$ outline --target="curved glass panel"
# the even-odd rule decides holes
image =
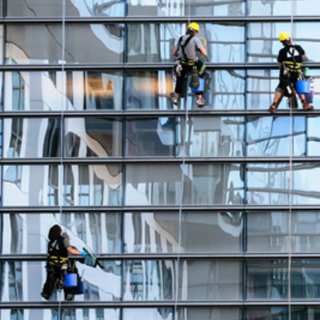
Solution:
[[[71,1],[66,1],[66,16],[69,17],[103,17],[101,16],[110,17],[123,16],[125,12],[125,8],[126,2],[125,0],[119,0],[115,1],[111,0],[75,0]]]
[[[244,189],[244,185],[242,177],[242,167],[237,164],[196,164],[183,166],[171,164],[166,165],[160,164],[132,165],[128,164],[126,168],[126,184],[125,205],[179,205],[180,201],[182,174],[184,174],[183,204],[194,204],[198,205],[217,204],[239,204],[243,203]]]
[[[53,157],[61,157],[61,119],[57,118],[15,118],[9,119],[7,118],[3,120],[3,125],[4,135],[3,139],[4,157],[7,158],[30,158]]]
[[[166,1],[165,3],[156,0],[150,1],[128,0],[128,15],[131,16],[240,16],[244,15],[244,0],[232,0],[227,2],[220,0],[193,1],[189,0],[178,3],[173,0]]]
[[[79,308],[77,305],[77,308],[61,308],[60,314],[58,313],[58,309],[39,308],[35,309],[28,309],[26,308],[22,309],[18,308],[4,309],[0,309],[0,317],[3,319],[9,319],[30,320],[37,319],[50,320],[54,319],[69,320],[81,320],[85,319],[92,320],[120,320],[120,309],[114,308],[108,308],[104,309],[100,308]]]
[[[290,171],[289,167],[289,163],[270,163],[268,164],[263,163],[259,164],[247,164],[247,187],[248,185],[247,199],[249,204],[272,204],[287,205],[291,203],[296,205],[301,204],[316,204],[320,203],[320,196],[319,198],[320,187],[318,181],[320,177],[320,168],[318,164],[314,163],[293,163],[292,182],[292,197],[289,196]]]
[[[293,14],[296,15],[306,16],[307,15],[314,15],[314,9],[318,4],[317,0],[294,0],[290,1],[284,0],[275,0],[267,2],[263,0],[248,0],[248,14],[251,15],[263,16],[261,15],[270,16],[280,16],[291,15],[292,10],[293,8]]]
[[[258,261],[247,261],[247,293],[248,299],[265,299],[269,300],[276,299],[288,299],[288,264],[287,260],[262,260]],[[291,295],[293,299],[318,299],[320,296],[320,292],[319,288],[320,284],[318,271],[320,263],[319,259],[295,259],[292,261],[291,280]]]
[[[65,52],[64,54],[66,63],[89,63],[93,64],[110,63],[119,63],[123,62],[124,42],[124,25],[118,24],[67,24],[65,32],[66,39],[65,40]]]
[[[98,118],[67,118],[65,121],[65,153],[66,157],[118,157],[122,156],[122,122],[116,119]]]
[[[6,6],[6,11],[7,9],[6,15],[9,17],[61,17],[63,12],[63,0],[30,0],[32,1],[18,0],[10,1],[5,0]]]
[[[179,286],[179,300],[235,300],[242,299],[242,271],[241,262],[237,261],[226,261],[212,260],[208,261],[204,260],[200,261],[201,260],[188,260],[184,261],[181,261],[179,265],[180,269]]]
[[[128,30],[128,36],[127,61],[144,63],[149,62],[173,62],[174,58],[172,52],[182,34],[185,34],[187,24],[159,24],[147,23],[131,24],[127,24]],[[245,62],[244,51],[244,33],[245,29],[243,23],[221,24],[199,23],[200,29],[199,37],[205,37],[207,45],[208,56],[208,60],[216,63],[239,62]]]
[[[117,165],[73,165],[65,166],[63,174],[61,166],[53,165],[11,165],[4,166],[3,205],[16,206],[40,205],[45,206],[60,205],[60,204],[69,206],[78,205],[84,206],[91,205],[122,205],[122,167]],[[59,190],[63,183],[63,191]],[[61,191],[63,199],[59,199]]]
[[[288,237],[289,237],[288,228],[288,212],[266,212],[262,213],[256,212],[247,212],[247,252],[262,252],[273,253],[288,252],[289,248]],[[291,250],[295,253],[316,253],[320,251],[320,237],[319,233],[320,227],[320,212],[291,212],[291,224],[292,228],[291,233]]]
[[[278,53],[283,47],[279,40],[280,33],[285,31],[290,32],[291,28],[290,23],[277,23],[248,23],[248,62],[277,62]],[[320,32],[320,23],[308,22],[295,22],[294,32],[292,36],[295,44],[300,45],[305,51],[309,59],[313,61],[319,61],[319,58],[317,54],[320,48],[320,41],[318,35]],[[312,33],[308,31],[312,29]],[[305,6],[304,2],[302,2],[304,7]]]
[[[249,117],[247,124],[247,156],[288,156],[291,154],[294,156],[302,156],[306,155],[307,139],[306,133],[307,121],[306,117],[295,116],[292,120],[293,138],[292,149],[291,146],[292,138],[290,134],[291,132],[291,121],[290,117]]]
[[[124,250],[128,253],[167,253],[178,252],[179,247],[182,253],[240,252],[242,252],[242,244],[243,214],[238,212],[220,212],[192,213],[183,211],[181,221],[181,248],[178,244],[179,234],[179,215],[177,212],[163,213],[126,213],[124,219],[124,241],[125,245]]]
[[[51,227],[57,223],[62,227],[63,231],[69,235],[71,244],[80,250],[85,246],[90,245],[90,249],[96,254],[113,253],[121,253],[121,218],[119,213],[97,213],[91,212],[89,213],[79,213],[69,214],[65,213],[59,214],[50,214],[46,213],[40,214],[26,214],[24,213],[10,214],[3,213],[2,218],[3,232],[1,233],[2,241],[2,254],[37,254],[47,252],[47,245],[48,233]]]
[[[3,283],[1,294],[1,302],[26,301],[42,301],[41,295],[42,287],[46,280],[46,273],[45,262],[33,261],[10,261],[6,262],[1,262],[1,267]],[[93,268],[81,263],[77,263],[76,266],[80,275],[84,272],[83,278],[85,289],[84,295],[74,295],[74,301],[119,301],[121,292],[121,262],[117,261],[111,261],[105,267],[105,269],[97,268]],[[56,289],[50,299],[52,301],[57,301],[59,297]],[[64,294],[62,290],[60,299],[64,301]]]

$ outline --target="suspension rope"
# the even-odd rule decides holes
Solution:
[[[292,258],[292,208],[293,196],[292,192],[293,188],[293,163],[292,159],[293,155],[293,139],[294,135],[293,134],[294,128],[293,109],[293,100],[290,106],[289,104],[290,120],[290,136],[289,141],[290,145],[289,162],[289,201],[288,224],[288,277],[287,275],[288,281],[288,320],[291,320],[292,316],[291,299],[292,292],[291,291],[291,280]],[[293,43],[293,30],[294,6],[294,2],[295,1],[291,0],[291,40]],[[296,95],[296,92],[293,93]],[[294,56],[294,51],[293,54]]]
[[[178,232],[177,260],[176,264],[175,273],[176,279],[175,283],[175,287],[174,312],[174,319],[178,319],[177,308],[179,293],[179,274],[181,255],[181,249],[182,227],[182,216],[183,204],[184,182],[184,169],[188,170],[185,163],[186,151],[186,140],[188,136],[187,132],[188,132],[189,113],[188,112],[188,75],[185,84],[185,89],[184,87],[185,95],[184,102],[185,116],[184,131],[182,135],[182,124],[181,127],[181,132],[180,136],[181,136],[183,140],[182,145],[182,154],[181,177],[181,183],[179,203]],[[188,25],[191,23],[190,3],[189,4],[188,21]],[[181,293],[183,288],[181,282]],[[181,116],[181,120],[183,119]]]

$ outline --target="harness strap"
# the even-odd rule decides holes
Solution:
[[[193,37],[195,36],[191,35],[184,41],[183,40],[183,36],[180,37],[179,42],[180,45],[182,50],[183,58],[181,58],[181,64],[182,62],[183,64],[182,59],[189,61],[187,60],[192,61],[194,65],[194,61],[190,59],[189,60],[185,52],[185,48]],[[188,62],[187,64],[189,64]]]

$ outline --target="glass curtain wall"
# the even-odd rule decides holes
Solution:
[[[150,319],[157,320],[320,320],[320,209],[320,141],[319,137],[320,115],[320,59],[318,55],[320,20],[315,14],[320,8],[318,0],[228,0],[165,0],[0,0],[0,92],[1,106],[0,129],[1,182],[0,233],[0,319],[23,320],[45,319],[110,320]],[[75,263],[84,283],[84,293],[76,295],[72,301],[58,303],[65,298],[56,288],[48,303],[40,295],[46,276],[46,256],[49,228],[58,223],[70,238],[71,244],[80,250],[85,247],[97,255],[103,267],[92,268],[79,261]],[[294,42],[302,46],[308,55],[309,75],[313,77],[314,110],[311,114],[303,110],[300,102],[292,117],[285,97],[274,116],[267,111],[272,102],[279,75],[277,57],[282,46],[277,37],[284,31],[292,33]],[[190,21],[199,22],[200,36],[208,51],[204,96],[207,104],[198,109],[195,96],[189,89],[175,106],[168,97],[176,82],[172,69],[175,61],[171,52]],[[295,21],[291,27],[291,12]]]

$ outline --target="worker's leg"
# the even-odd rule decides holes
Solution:
[[[176,82],[175,91],[171,93],[170,94],[171,101],[175,104],[179,103],[178,102],[179,96],[183,92],[186,79],[185,76],[186,75],[185,72],[186,72],[184,68],[180,71],[182,72],[177,73],[177,78]]]
[[[283,90],[280,86],[280,83],[276,89],[276,90],[273,101],[272,105],[269,107],[269,111],[273,113],[275,112],[282,99],[284,94]]]
[[[303,94],[299,94],[299,97],[300,99],[304,110],[312,110],[314,109],[312,105],[308,104],[305,99],[305,95]]]
[[[41,294],[44,299],[49,300],[49,299],[52,294],[54,287],[55,284],[57,280],[57,274],[52,266],[47,266],[47,278],[45,283]]]

